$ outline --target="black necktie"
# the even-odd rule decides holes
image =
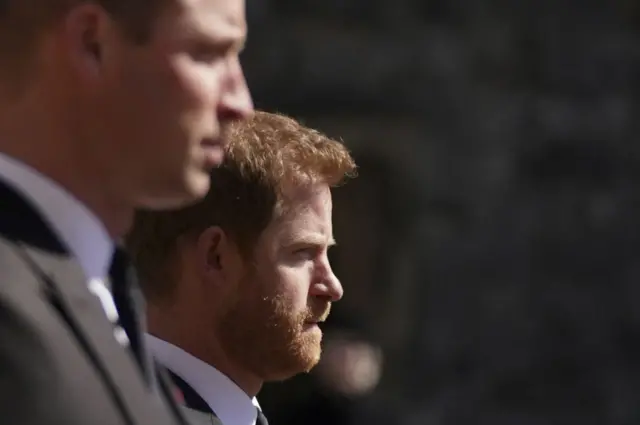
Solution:
[[[261,409],[256,407],[257,411],[257,416],[256,425],[268,425],[268,422]]]
[[[145,325],[144,320],[144,299],[136,281],[135,272],[126,253],[122,248],[118,247],[115,251],[109,273],[112,295],[119,317],[119,324],[125,331],[129,340],[129,346],[147,382],[151,387],[155,387],[155,374],[153,370],[152,361],[145,348],[142,333]]]

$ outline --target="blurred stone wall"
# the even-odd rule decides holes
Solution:
[[[360,179],[336,191],[335,224],[339,244],[334,259],[347,293],[335,309],[357,316],[386,351],[385,376],[371,403],[397,411],[398,423],[446,425],[511,424],[638,424],[640,420],[640,158],[638,97],[640,82],[640,4],[629,0],[395,0],[331,0],[319,1],[249,0],[250,37],[243,59],[258,108],[282,111],[347,142],[362,165]],[[378,423],[365,407],[361,422]]]

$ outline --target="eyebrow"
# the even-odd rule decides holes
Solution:
[[[323,245],[327,244],[329,247],[337,245],[336,240],[331,236],[328,241],[326,237],[316,233],[301,233],[288,236],[284,240],[284,245],[289,246],[299,244],[304,244]]]
[[[238,36],[221,35],[217,30],[200,24],[196,21],[188,25],[188,23],[183,23],[182,33],[185,38],[190,39],[200,39],[200,42],[203,42],[214,45],[223,45],[231,47],[240,53],[245,47],[248,35],[245,27],[237,32],[234,31],[235,35],[241,34]]]
[[[239,38],[229,37],[221,37],[214,34],[210,34],[202,32],[194,32],[193,37],[197,42],[203,46],[208,46],[215,49],[225,48],[225,50],[229,50],[240,53],[245,49],[246,43],[246,37]]]

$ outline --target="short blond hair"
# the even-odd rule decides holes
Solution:
[[[356,166],[353,158],[343,143],[332,139],[315,130],[303,126],[293,119],[283,115],[257,111],[250,120],[235,122],[231,129],[229,146],[223,164],[212,172],[212,188],[203,200],[194,205],[176,211],[142,211],[137,214],[133,227],[127,238],[127,246],[137,267],[142,288],[150,300],[170,293],[173,283],[166,277],[171,275],[165,266],[169,264],[179,238],[186,235],[196,236],[212,225],[220,226],[235,242],[245,257],[250,258],[258,238],[270,222],[286,209],[284,193],[290,185],[299,186],[320,181],[334,187],[355,175]]]

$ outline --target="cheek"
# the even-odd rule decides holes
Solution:
[[[311,279],[311,271],[305,267],[282,267],[278,272],[278,293],[297,311],[303,310],[306,306],[309,295],[309,291]]]
[[[174,86],[177,88],[177,95],[183,97],[186,104],[193,107],[202,107],[207,109],[208,111],[213,112],[221,91],[222,74],[223,68],[221,65],[214,65],[197,63],[185,56],[177,56],[172,63],[172,69],[173,73],[172,77]]]

